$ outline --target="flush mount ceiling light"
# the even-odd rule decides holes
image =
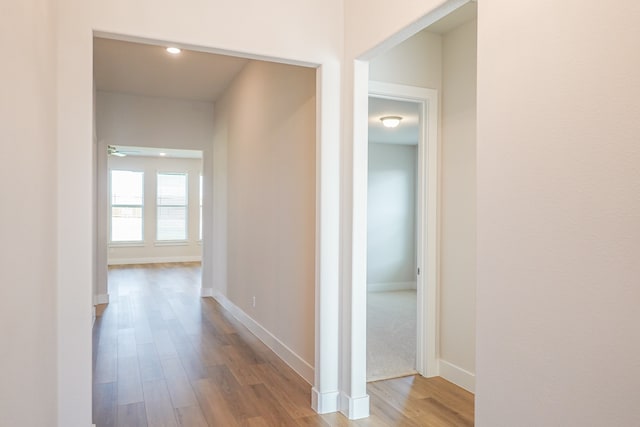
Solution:
[[[182,50],[176,47],[167,47],[166,50],[169,53],[173,55],[176,55],[180,53],[181,51]]]
[[[389,128],[393,128],[397,127],[402,119],[402,117],[396,116],[387,116],[380,118],[381,121],[384,126]]]
[[[166,153],[165,152],[161,152],[160,151],[159,156],[164,156],[162,157],[166,156]]]

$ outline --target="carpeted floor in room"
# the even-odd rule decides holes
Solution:
[[[416,290],[404,290],[402,291],[380,292],[371,292],[367,294],[367,381],[373,381],[415,374],[416,358]]]

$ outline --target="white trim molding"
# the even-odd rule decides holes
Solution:
[[[387,282],[385,283],[371,283],[367,284],[367,292],[386,292],[390,291],[413,290],[417,289],[417,282]]]
[[[325,414],[330,413],[337,412],[339,408],[339,400],[340,392],[336,391],[321,393],[314,386],[312,389],[312,408],[319,414]]]
[[[314,368],[286,345],[260,324],[238,307],[225,296],[217,291],[213,291],[213,298],[226,309],[252,333],[273,351],[289,366],[311,385],[314,378]]]
[[[133,258],[111,259],[108,260],[108,265],[123,265],[142,264],[165,263],[195,262],[201,262],[202,258],[201,256],[174,256],[172,257],[151,257]]]
[[[214,297],[214,292],[213,288],[201,287],[200,290],[200,296],[203,297]]]
[[[417,291],[417,342],[416,369],[422,376],[429,377],[438,376],[437,352],[439,339],[438,335],[439,265],[440,254],[439,249],[439,206],[440,170],[439,115],[438,92],[434,89],[373,81],[368,82],[369,91],[367,95],[381,98],[414,102],[419,104],[421,129],[418,147],[417,219],[417,263],[418,271],[416,287]],[[366,218],[359,218],[358,221],[366,221]],[[366,166],[367,159],[362,159]]]
[[[340,236],[341,178],[341,125],[342,115],[340,110],[341,100],[340,86],[342,77],[341,61],[322,64],[316,71],[316,168],[315,272],[315,345],[314,366],[315,374],[311,401],[313,409],[320,413],[337,412],[339,408],[340,370],[340,290],[340,267],[341,241]]]
[[[475,374],[444,360],[440,359],[439,362],[439,371],[441,377],[457,385],[472,393],[475,393]]]
[[[93,302],[94,306],[100,304],[108,304],[109,302],[109,294],[97,294],[99,295],[94,295],[93,300]]]
[[[363,396],[355,398],[348,396],[342,392],[340,395],[340,401],[341,411],[345,416],[351,420],[354,420],[369,417],[370,413],[369,411],[370,403],[370,399],[368,395]]]

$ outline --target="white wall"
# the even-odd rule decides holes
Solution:
[[[437,89],[441,100],[440,147],[441,151],[440,168],[441,183],[440,190],[440,277],[439,340],[440,374],[447,379],[473,391],[475,364],[475,289],[476,285],[475,234],[476,199],[475,190],[475,128],[476,23],[472,21],[441,35],[423,31],[372,59],[370,63],[370,80]]]
[[[101,91],[96,92],[96,126],[98,142],[98,187],[96,197],[98,209],[98,222],[96,226],[98,230],[98,262],[96,266],[98,272],[97,301],[104,301],[108,298],[107,279],[107,261],[115,255],[129,257],[144,258],[143,254],[132,248],[108,252],[108,205],[107,180],[108,166],[107,145],[116,145],[199,150],[203,152],[202,162],[204,214],[203,231],[203,244],[201,248],[203,263],[203,287],[212,282],[213,268],[210,260],[212,249],[205,242],[212,242],[212,220],[206,220],[213,199],[211,182],[213,173],[213,103],[206,102],[141,96]],[[166,253],[168,247],[158,248],[153,256],[165,257],[170,255]],[[192,251],[179,254],[184,257],[193,255]],[[132,158],[126,157],[122,161],[130,162]],[[152,233],[152,228],[146,232]]]
[[[478,69],[478,247],[477,418],[479,426],[543,425],[548,426],[639,426],[638,387],[640,376],[640,281],[640,143],[640,57],[638,53],[640,3],[624,0],[611,4],[599,2],[539,2],[515,4],[506,0],[479,1]]]
[[[315,219],[315,113],[315,69],[263,62],[251,62],[240,74],[215,105],[215,125],[227,130],[215,134],[216,153],[227,152],[227,282],[213,283],[216,290],[280,341],[312,368],[314,364]],[[224,190],[217,182],[214,191]],[[223,223],[214,228],[224,228]]]
[[[477,21],[473,20],[443,35],[442,42],[442,65],[443,85],[442,89],[441,176],[441,192],[440,241],[441,245],[440,282],[440,356],[448,365],[441,366],[441,374],[471,389],[474,380],[462,372],[467,378],[462,382],[447,372],[453,366],[470,373],[475,373],[476,260],[476,60],[476,39]]]
[[[367,282],[368,290],[382,290],[415,289],[416,283],[416,189],[417,145],[383,144],[369,142],[368,183]]]
[[[56,419],[57,403],[57,372],[56,248],[56,222],[57,212],[56,189],[56,136],[55,9],[48,0],[31,0],[18,2],[3,2],[0,14],[0,41],[13,47],[3,57],[0,77],[4,83],[0,100],[0,146],[5,154],[5,161],[0,169],[0,179],[3,187],[0,214],[0,231],[4,245],[0,254],[0,363],[0,425],[34,427],[49,425]]]
[[[124,157],[109,156],[107,173],[105,177],[107,182],[102,182],[108,185],[108,177],[112,170],[128,170],[144,172],[144,201],[143,218],[144,242],[139,246],[110,243],[108,251],[108,265],[166,262],[201,261],[202,243],[199,236],[200,220],[200,177],[202,169],[202,159],[130,156]],[[157,189],[157,174],[161,172],[175,172],[187,174],[188,184],[187,200],[188,206],[187,229],[187,240],[178,244],[170,244],[156,241],[157,219],[156,201]],[[109,195],[107,190],[107,200]]]
[[[440,34],[431,33],[427,31],[422,31],[398,45],[375,57],[370,62],[369,76],[371,80],[440,90],[442,85],[442,38]]]

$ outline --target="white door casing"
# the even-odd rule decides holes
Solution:
[[[438,305],[438,236],[439,162],[438,119],[438,92],[433,89],[371,81],[369,81],[369,95],[374,97],[419,103],[420,117],[420,137],[418,145],[417,197],[416,201],[417,213],[417,237],[416,241],[417,271],[417,333],[416,370],[423,376],[430,377],[438,375],[438,364],[437,360],[438,348],[438,329],[437,325]]]

